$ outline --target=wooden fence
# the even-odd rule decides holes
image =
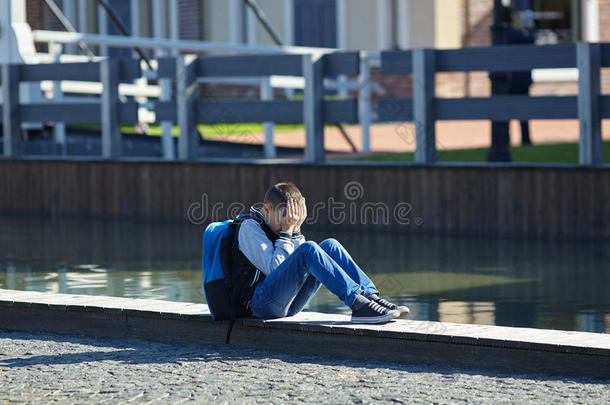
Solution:
[[[344,74],[355,75],[359,73],[359,54],[355,52],[326,54],[321,56],[305,55],[210,56],[203,56],[187,63],[186,57],[160,60],[159,77],[177,79],[177,96],[175,101],[158,103],[156,110],[160,121],[178,121],[181,133],[194,134],[197,122],[214,123],[254,122],[295,123],[304,123],[306,134],[305,160],[310,161],[324,161],[324,123],[358,122],[357,99],[333,100],[324,100],[323,81],[325,77],[334,77]],[[284,76],[302,76],[305,81],[303,100],[207,101],[198,99],[193,88],[198,78],[211,77],[246,77],[271,75]],[[196,139],[191,136],[179,142],[178,157],[183,160],[196,158]]]
[[[22,151],[21,122],[30,122],[64,121],[71,122],[102,123],[102,155],[106,158],[118,157],[121,149],[120,122],[136,122],[138,104],[132,101],[121,103],[118,96],[118,85],[122,82],[130,82],[141,76],[140,63],[134,60],[125,60],[107,59],[100,62],[83,63],[3,65],[0,83],[2,87],[3,103],[2,110],[3,140],[4,157],[21,157]],[[99,103],[53,103],[19,104],[20,82],[39,82],[44,80],[67,80],[101,82],[103,87],[102,96]]]
[[[377,110],[381,121],[414,121],[416,125],[416,146],[415,161],[419,163],[432,163],[436,161],[435,120],[489,120],[496,121],[540,119],[580,119],[579,163],[583,165],[598,165],[603,163],[601,128],[601,118],[610,118],[610,96],[600,94],[600,67],[610,67],[610,44],[580,42],[576,44],[565,44],[541,46],[529,45],[512,45],[451,50],[420,49],[409,51],[387,51],[381,53],[381,70],[383,74],[413,74],[414,98],[394,99],[381,99]],[[534,69],[567,68],[577,67],[579,73],[578,96],[562,96],[532,97],[525,95],[505,95],[480,98],[435,98],[434,74],[438,72],[455,72],[486,71],[492,73],[527,71]]]
[[[416,125],[416,163],[434,164],[436,160],[435,120],[483,120],[504,121],[512,119],[578,119],[580,123],[579,164],[586,166],[603,165],[601,118],[610,118],[610,96],[600,94],[600,68],[610,66],[610,44],[578,43],[542,46],[514,45],[448,50],[423,49],[381,52],[381,70],[383,74],[413,74],[414,89],[413,98],[380,98],[378,106],[379,121],[414,121]],[[248,122],[304,123],[306,135],[305,161],[313,162],[324,161],[324,123],[358,123],[358,99],[329,99],[324,97],[323,78],[360,74],[360,54],[356,52],[337,52],[317,56],[285,54],[271,55],[203,56],[191,60],[188,56],[159,60],[158,69],[151,74],[159,79],[176,81],[176,91],[171,99],[153,103],[158,121],[179,123],[180,131],[178,146],[178,160],[197,160],[197,123]],[[140,75],[139,64],[134,61],[105,60],[100,63],[2,66],[4,157],[15,158],[21,155],[21,123],[30,120],[41,121],[100,122],[102,127],[103,157],[107,159],[121,159],[119,122],[135,122],[137,104],[132,101],[120,102],[117,89],[119,82],[130,81]],[[498,95],[482,98],[435,98],[434,75],[438,72],[487,71],[493,73],[577,67],[579,72],[579,96],[530,97],[525,95]],[[199,99],[197,92],[197,78],[222,77],[265,77],[270,75],[299,76],[304,78],[305,86],[302,100],[237,100],[224,102]],[[19,83],[24,81],[69,80],[100,80],[105,86],[100,102],[91,104],[19,104]]]
[[[252,122],[303,123],[307,134],[306,161],[320,161],[324,159],[324,123],[358,123],[357,99],[324,100],[323,78],[341,75],[358,75],[360,66],[358,52],[339,52],[322,55],[260,55],[238,56],[201,56],[192,60],[187,56],[159,60],[159,69],[155,72],[158,79],[173,79],[177,87],[173,100],[156,102],[154,108],[158,122],[169,121],[178,123],[180,130],[178,145],[178,159],[183,160],[197,159],[198,135],[196,128],[198,122],[213,123]],[[137,122],[137,104],[132,101],[125,103],[120,102],[118,95],[119,82],[131,81],[140,76],[139,61],[110,59],[97,63],[22,65],[2,65],[3,102],[1,123],[4,127],[4,157],[21,157],[21,123],[28,121],[42,122],[47,121],[101,123],[103,159],[119,159],[121,155],[120,122]],[[199,99],[196,84],[198,78],[209,77],[271,76],[303,76],[305,83],[302,100],[238,101],[208,101]],[[19,104],[19,82],[61,80],[102,81],[103,89],[100,103],[73,104],[61,103]]]
[[[274,182],[289,180],[299,185],[307,199],[309,214],[313,222],[304,226],[331,226],[343,229],[375,228],[400,232],[429,232],[438,234],[511,235],[537,237],[555,237],[610,238],[610,168],[605,168],[493,166],[469,167],[383,165],[239,164],[219,163],[40,160],[36,161],[0,159],[0,214],[103,216],[126,218],[159,218],[204,223],[229,217],[262,200],[264,192]]]

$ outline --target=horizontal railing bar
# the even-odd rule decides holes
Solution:
[[[212,56],[200,56],[198,60],[197,77],[254,77],[277,76],[302,76],[302,58],[298,55],[229,55],[223,56],[216,55]],[[360,66],[358,52],[339,52],[324,55],[324,71],[326,77],[334,77],[340,75],[358,75]],[[171,58],[159,58],[158,77],[172,78],[176,75],[175,59]]]
[[[197,53],[214,51],[223,52],[268,53],[303,54],[316,54],[333,52],[338,49],[333,48],[290,46],[256,46],[205,41],[185,40],[175,40],[152,38],[132,37],[130,36],[126,37],[115,35],[104,35],[43,30],[32,30],[34,41],[39,42],[76,43],[82,42],[95,45],[106,45],[112,47],[117,47],[128,48],[137,47],[151,49],[175,49],[185,52],[192,52]]]
[[[100,122],[101,116],[99,103],[92,104],[92,103],[83,104],[79,103],[45,103],[43,104],[24,104],[20,105],[20,117],[22,121],[46,122],[50,121],[65,122],[88,122],[86,123]]]
[[[135,102],[128,102],[124,103],[118,103],[119,109],[119,122],[131,123],[138,122],[138,111],[139,105]]]
[[[413,98],[378,98],[377,119],[378,122],[413,121]]]
[[[39,103],[37,104],[21,104],[20,109],[21,121],[26,122],[80,122],[93,123],[100,122],[101,118],[101,111],[99,103]],[[133,102],[118,104],[120,122],[137,122],[137,114],[138,104]]]
[[[335,53],[329,53],[324,56],[324,75],[327,77],[334,77],[340,75],[358,75],[360,72],[360,56],[359,52],[337,52]]]
[[[486,71],[491,72],[526,71],[534,69],[576,67],[576,49],[574,44],[558,44],[556,45],[504,45],[489,47],[466,48],[453,50],[436,50],[435,55],[436,72]]]
[[[440,120],[497,120],[501,121],[515,119],[521,120],[538,119],[568,119],[577,118],[577,97],[573,96],[562,97],[558,96],[540,97],[533,97],[517,95],[506,95],[481,98],[469,98],[451,99],[439,98],[435,99],[435,119]]]
[[[266,76],[273,75],[302,76],[302,57],[299,55],[254,55],[240,56],[203,56],[198,58],[197,77],[232,76],[238,77],[243,76]]]
[[[273,100],[271,101],[225,101],[219,102],[199,101],[197,118],[198,122],[213,123],[261,122],[266,121],[270,121],[278,123],[303,123],[302,101]]]
[[[441,98],[435,98],[435,120],[505,120],[518,119],[522,120],[535,119],[577,119],[577,96],[564,96],[534,97],[514,95],[480,98],[457,98],[453,99]],[[382,122],[401,121],[413,121],[413,100],[409,98],[386,99],[382,98],[378,100],[378,121]],[[610,117],[610,96],[600,97],[602,115]]]
[[[20,73],[19,80],[22,82],[30,82],[50,80],[57,81],[69,80],[78,81],[100,81],[100,62],[85,62],[83,63],[59,63],[37,64],[21,64],[19,69]],[[141,76],[141,71],[140,62],[136,60],[125,59],[119,61],[119,79],[122,81],[132,81]]]
[[[408,74],[412,73],[412,52],[409,50],[402,51],[382,51],[380,56],[381,60],[381,74]]]
[[[197,109],[197,121],[208,123],[230,123],[261,122],[266,121],[286,124],[303,123],[303,106],[302,101],[273,100],[269,101],[199,101]],[[353,99],[324,101],[322,109],[325,122],[332,123],[338,122],[351,123],[358,123],[357,100]],[[176,121],[177,117],[176,102],[157,102],[155,105],[156,121]]]
[[[33,81],[55,80],[56,81],[64,80],[87,81],[99,81],[100,77],[100,64],[97,62],[85,62],[83,63],[60,63],[38,64],[28,64],[20,65],[20,73],[19,80],[24,82]]]
[[[576,67],[576,50],[574,44],[559,44],[555,45],[504,45],[489,47],[479,47],[450,50],[435,50],[435,72],[455,72],[478,71],[498,72],[525,71],[536,69]],[[381,72],[385,74],[408,74],[412,72],[411,51],[383,51],[381,55]]]
[[[325,100],[322,107],[323,112],[324,123],[349,123],[354,124],[359,122],[358,109],[358,99],[345,99],[343,100]]]

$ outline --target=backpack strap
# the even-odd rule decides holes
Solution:
[[[233,305],[231,305],[230,312],[230,321],[225,340],[225,344],[229,344],[232,330],[237,319],[235,309]],[[252,216],[248,213],[244,214],[241,214],[236,217],[231,225],[235,226],[246,219],[252,218],[250,217]],[[230,300],[233,302],[233,299]]]
[[[254,219],[261,224],[261,219],[249,212],[246,213],[243,213],[237,216],[233,221],[232,226],[238,226],[242,222],[247,219]],[[237,319],[237,318],[234,306],[232,304],[231,308],[230,315],[231,316],[229,325],[226,336],[225,343],[229,345],[232,330]],[[231,301],[233,302],[233,298]]]

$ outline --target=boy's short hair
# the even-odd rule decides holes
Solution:
[[[280,205],[286,204],[289,199],[294,199],[299,202],[303,200],[304,198],[298,188],[294,183],[290,182],[282,182],[274,185],[269,188],[265,194],[264,200],[264,204],[270,204],[274,208]]]

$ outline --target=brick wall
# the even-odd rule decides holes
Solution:
[[[463,19],[469,23],[464,31],[462,42],[464,47],[491,46],[491,33],[490,28],[493,23],[493,0],[465,0],[463,9],[465,14]],[[464,89],[460,92],[467,97],[485,97],[491,95],[491,84],[487,72],[471,72],[469,73],[463,73],[464,79]],[[451,97],[459,97],[459,94],[452,94]]]
[[[32,30],[40,29],[44,29],[43,16],[43,2],[40,0],[26,0],[26,19]]]
[[[463,28],[462,41],[462,47],[491,46],[491,33],[490,28],[493,22],[493,0],[461,0],[462,4],[461,11],[462,9],[461,19]],[[487,72],[473,72],[465,73],[459,72],[457,73],[437,73],[435,83],[437,97],[485,97],[491,95],[491,86]]]
[[[493,0],[463,0],[463,21],[468,22],[467,26],[465,27],[462,40],[463,46],[487,46],[491,45],[491,35],[490,28],[493,22]]]
[[[600,31],[600,42],[610,42],[610,0],[599,0],[599,9],[600,25],[599,23]]]
[[[32,30],[44,29],[44,16],[43,5],[41,0],[26,0],[26,21],[30,26]],[[47,48],[41,44],[36,44],[37,51],[42,52]]]

